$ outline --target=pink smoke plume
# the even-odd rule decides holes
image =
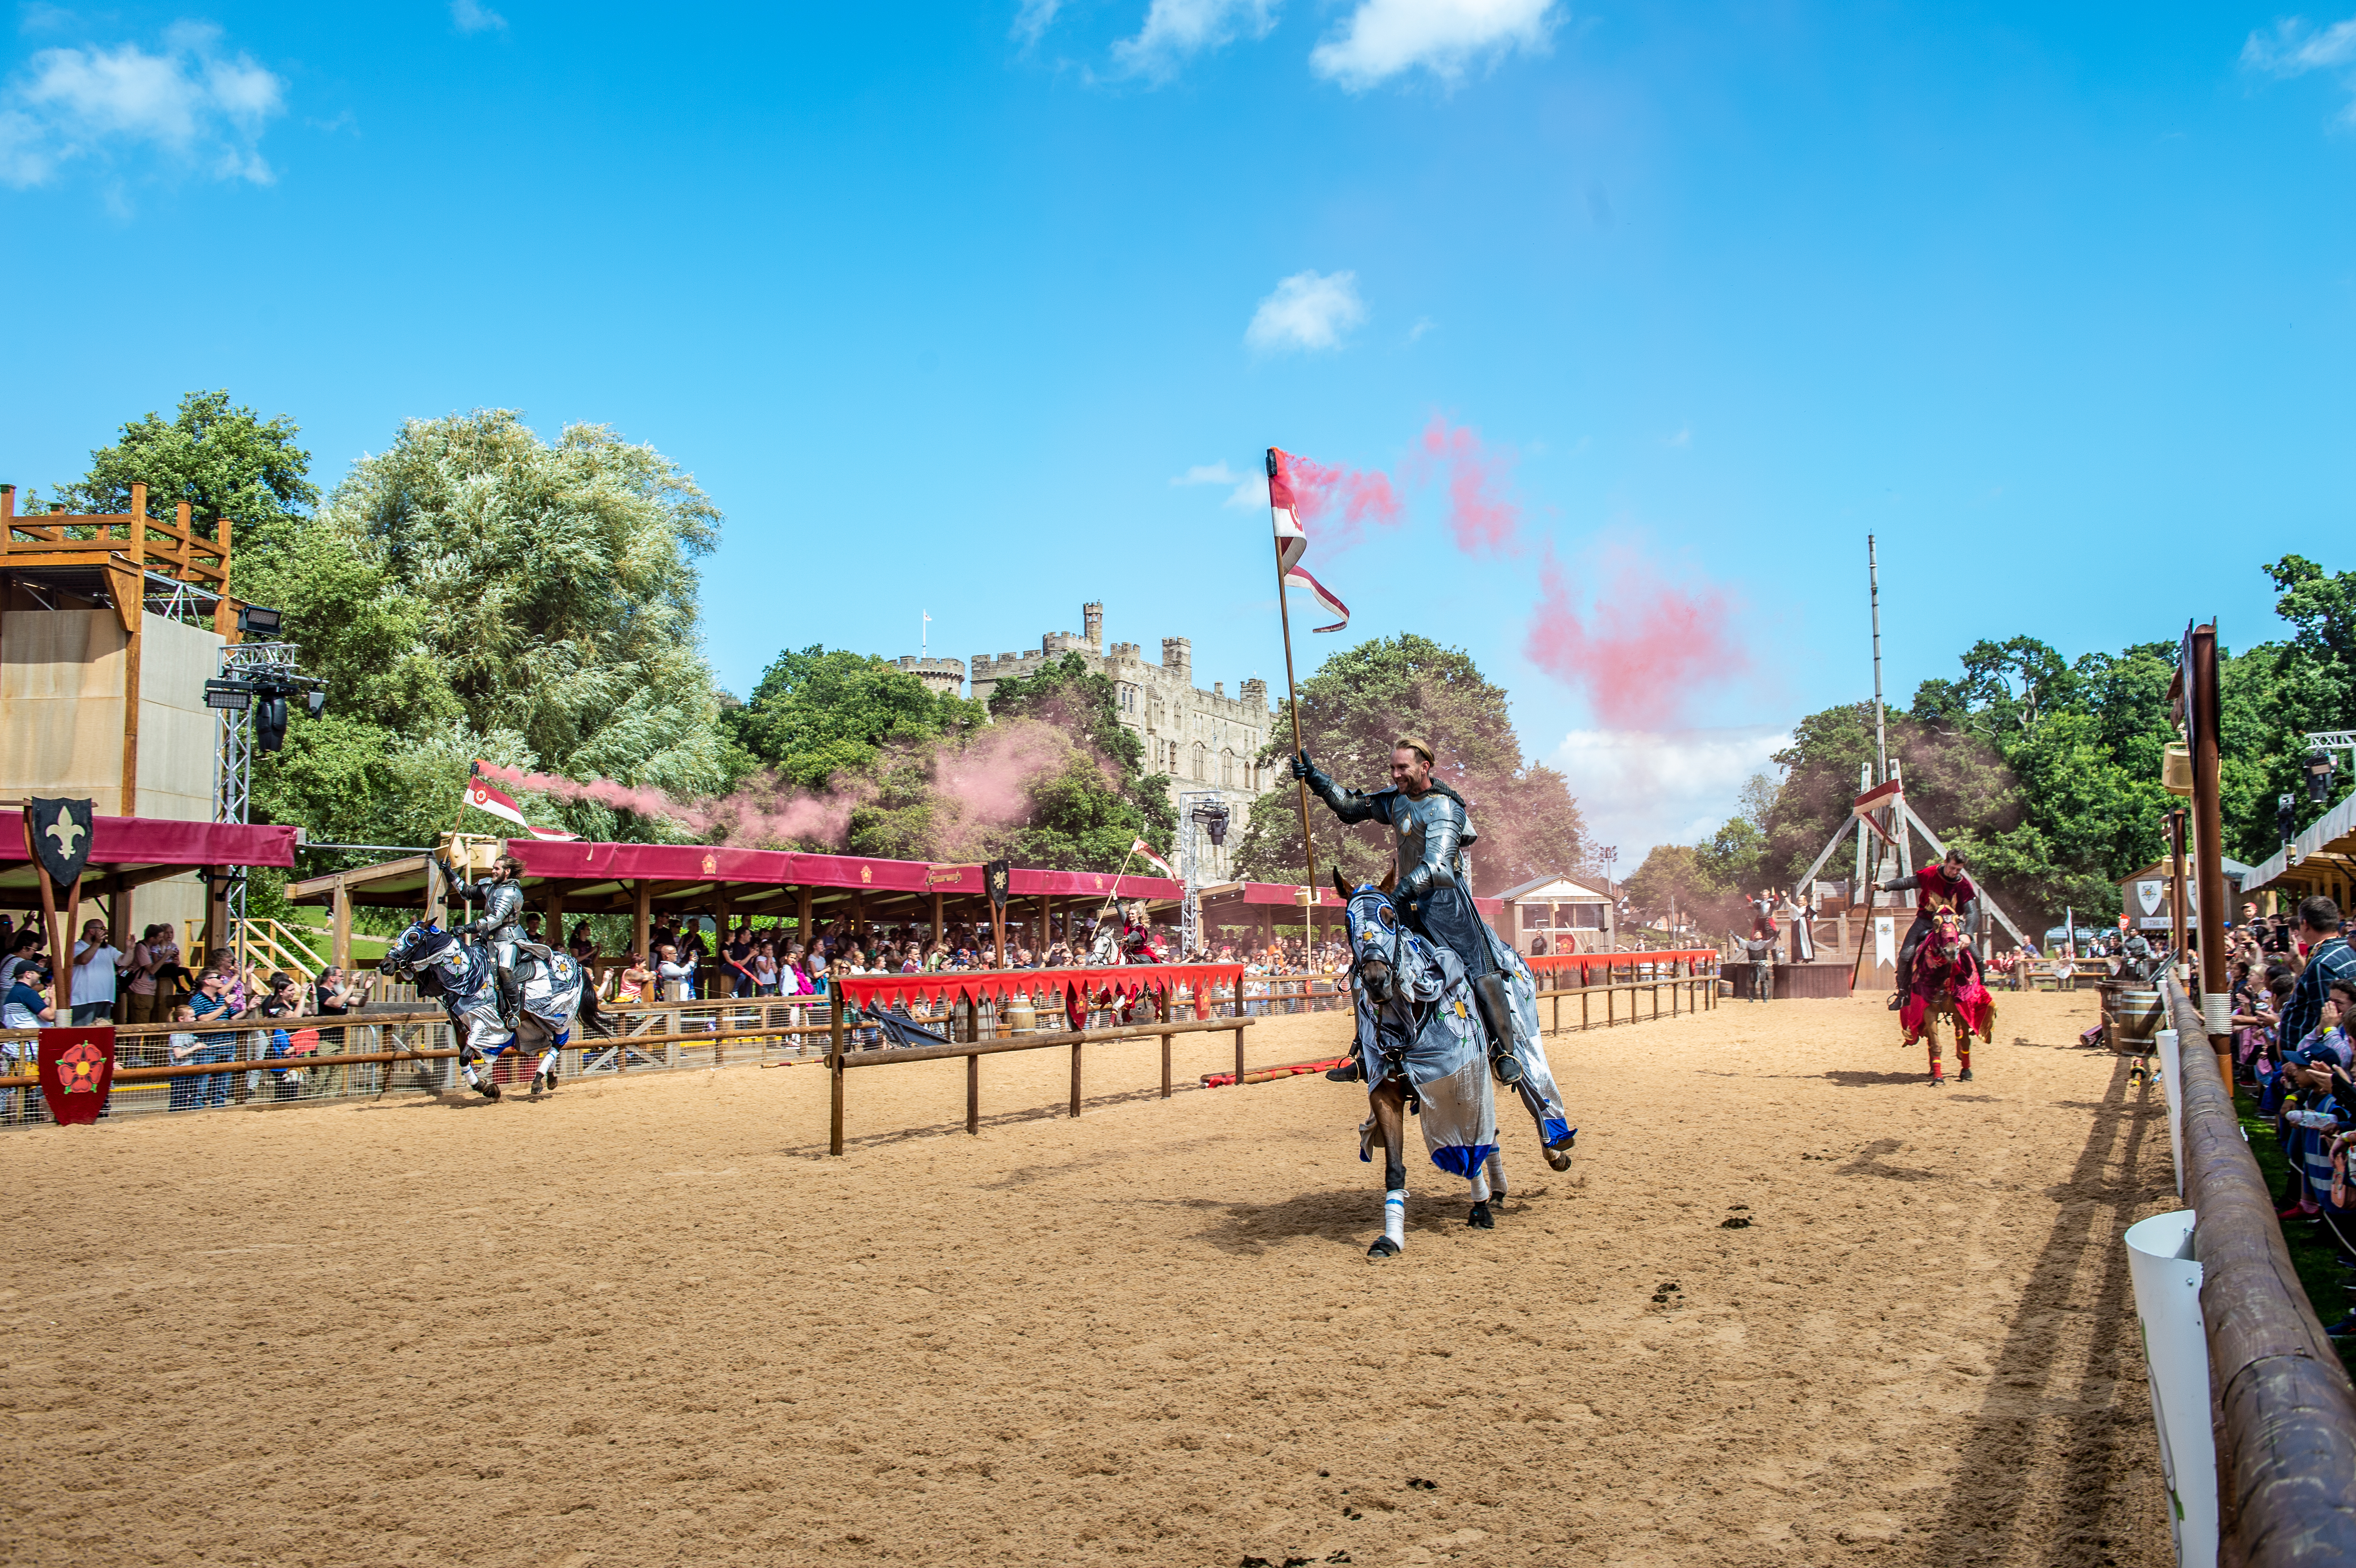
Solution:
[[[1288,468],[1302,525],[1323,549],[1329,554],[1347,549],[1360,541],[1369,522],[1387,528],[1397,526],[1403,518],[1402,505],[1389,475],[1379,470],[1357,470],[1323,464],[1288,453]]]
[[[1421,435],[1415,468],[1419,479],[1429,475],[1436,466],[1447,469],[1448,525],[1458,547],[1469,554],[1515,554],[1521,550],[1522,509],[1510,494],[1512,454],[1487,445],[1471,426],[1450,426],[1442,416],[1435,414]]]
[[[836,791],[820,797],[785,785],[772,773],[762,772],[726,796],[684,802],[655,787],[628,785],[600,778],[585,782],[483,762],[482,773],[500,783],[560,800],[590,802],[643,816],[670,818],[699,835],[723,828],[725,843],[737,847],[755,847],[800,840],[840,846],[847,832],[851,813],[867,797],[864,792]]]
[[[853,812],[877,796],[871,781],[838,778],[830,790],[818,795],[787,784],[765,770],[723,797],[683,801],[661,790],[595,778],[585,782],[485,762],[482,773],[504,784],[562,800],[584,801],[678,822],[700,837],[719,831],[723,844],[757,848],[813,842],[838,848],[845,842]],[[915,763],[927,775],[934,811],[928,841],[910,847],[931,859],[982,858],[991,834],[1024,820],[1030,809],[1028,788],[1035,780],[1066,765],[1074,750],[1068,739],[1050,724],[1017,720],[983,729],[964,745],[938,741],[894,755],[893,765]]]
[[[1602,586],[1586,617],[1573,605],[1568,576],[1549,546],[1540,568],[1540,596],[1525,639],[1525,656],[1566,685],[1585,691],[1598,716],[1612,728],[1655,730],[1672,727],[1703,680],[1740,673],[1747,667],[1747,658],[1733,635],[1728,597],[1717,586],[1684,587],[1664,580],[1648,561],[1624,551],[1605,557]]]

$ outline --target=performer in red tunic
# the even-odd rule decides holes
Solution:
[[[1958,912],[1964,931],[1968,932],[1977,924],[1979,894],[1965,869],[1965,858],[1961,849],[1949,849],[1942,862],[1934,863],[1917,873],[1886,880],[1877,884],[1881,891],[1918,890],[1918,912],[1905,937],[1897,964],[1898,987],[1888,1005],[1892,1011],[1901,1008],[1907,991],[1906,980],[1913,956],[1931,930],[1932,916],[1942,907]]]
[[[1961,919],[1951,910],[1942,908],[1931,916],[1927,936],[1914,948],[1904,983],[1901,1018],[1905,1043],[1912,1043],[1926,1033],[1934,1008],[1951,997],[1961,1080],[1971,1080],[1970,1040],[1975,1032],[1992,1042],[1995,1000],[1985,986],[1980,962],[1964,935]],[[1930,1068],[1933,1083],[1943,1082],[1936,1036],[1932,1033]]]

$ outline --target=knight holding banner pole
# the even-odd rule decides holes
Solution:
[[[1499,1081],[1513,1085],[1524,1075],[1515,1052],[1515,1034],[1505,983],[1492,955],[1490,936],[1472,902],[1462,851],[1476,838],[1463,797],[1430,774],[1437,755],[1430,742],[1408,734],[1399,737],[1391,762],[1391,788],[1368,795],[1341,787],[1316,767],[1304,747],[1295,690],[1292,707],[1295,753],[1290,771],[1301,784],[1304,845],[1311,846],[1309,796],[1312,790],[1344,824],[1376,819],[1393,829],[1396,842],[1396,897],[1408,923],[1424,936],[1451,949],[1462,963],[1489,1039],[1491,1061]],[[1348,608],[1298,565],[1308,545],[1300,519],[1286,453],[1269,448],[1267,462],[1279,570],[1280,607],[1287,587],[1306,588],[1340,618],[1322,633],[1347,626]],[[1348,1081],[1363,1071],[1354,1062],[1327,1075]],[[1293,683],[1288,613],[1285,620],[1288,685]],[[1313,889],[1313,852],[1308,848]]]

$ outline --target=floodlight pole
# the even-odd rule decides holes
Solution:
[[[244,708],[220,709],[214,821],[244,825],[250,821],[252,763],[255,748],[254,698],[250,695]],[[244,642],[220,648],[220,679],[242,684],[296,677],[298,647],[291,642]],[[234,953],[237,976],[243,977],[247,899],[247,869],[241,866],[223,869],[224,890],[220,897],[226,929],[220,933],[220,944]]]

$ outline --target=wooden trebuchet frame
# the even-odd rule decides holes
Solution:
[[[2356,1563],[2356,1392],[2296,1275],[2265,1179],[2243,1136],[2232,1094],[2207,1041],[2201,1009],[2170,977],[2166,982],[2171,1018],[2180,1040],[2178,1093],[2181,1107],[2185,1201],[2197,1216],[2192,1246],[2204,1275],[2200,1296],[2218,1427],[2218,1486],[2223,1560],[2270,1568]]]

